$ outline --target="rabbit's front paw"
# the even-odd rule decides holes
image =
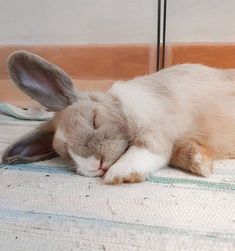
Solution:
[[[116,184],[127,183],[137,183],[145,181],[146,179],[149,175],[146,173],[142,173],[133,169],[128,169],[128,167],[114,166],[107,171],[107,172],[104,177],[104,183],[109,184],[118,185]]]

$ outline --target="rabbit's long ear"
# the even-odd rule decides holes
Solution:
[[[37,101],[42,105],[54,111],[58,111],[63,109],[75,102],[77,98],[73,85],[71,78],[61,69],[55,65],[34,54],[24,51],[17,51],[12,54],[9,58],[8,63],[8,67],[9,73],[12,79],[19,88],[32,98]]]
[[[52,146],[53,142],[54,134],[54,130],[52,126],[51,127],[51,122],[47,122],[42,125],[36,129],[30,132],[18,140],[7,148],[3,154],[2,163],[8,164],[14,164],[34,162],[44,160],[51,159],[57,155],[55,151]]]

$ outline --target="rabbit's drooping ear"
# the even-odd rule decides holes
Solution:
[[[40,161],[50,159],[57,155],[55,151],[52,146],[53,143],[54,133],[50,124],[52,122],[46,122],[46,123],[19,139],[19,140],[7,148],[3,154],[2,161],[3,164],[13,164],[26,163]]]
[[[34,54],[24,51],[17,51],[10,56],[8,61],[8,65],[9,73],[12,79],[19,88],[32,98],[37,101],[42,105],[54,111],[58,111],[63,109],[75,102],[77,98],[73,85],[71,78],[61,69],[55,65]]]

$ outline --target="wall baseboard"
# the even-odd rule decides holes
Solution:
[[[168,66],[177,64],[186,63],[199,63],[215,67],[222,68],[235,68],[235,43],[203,43],[191,44],[184,43],[180,44],[173,44],[168,46],[167,57],[168,61],[167,62]]]
[[[8,56],[15,50],[26,50],[38,54],[61,67],[73,78],[76,86],[82,90],[96,89],[101,90],[105,90],[110,86],[113,81],[121,79],[126,80],[138,76],[148,74],[155,71],[156,49],[152,44],[130,44],[128,45],[87,45],[83,46],[69,45],[34,45],[36,46],[26,45],[22,46],[18,45],[0,45],[0,101],[9,102],[15,104],[26,105],[31,104],[26,96],[20,92],[9,80],[6,65]],[[204,43],[193,44],[184,43],[180,44],[168,44],[166,48],[166,67],[177,64],[186,63],[200,63],[221,68],[235,68],[235,44],[225,43],[206,44]]]
[[[40,55],[58,65],[71,75],[73,78],[86,79],[90,80],[93,79],[97,80],[106,79],[129,79],[140,75],[144,75],[155,71],[155,62],[156,58],[155,54],[156,50],[152,44],[136,44],[120,45],[115,45],[33,45],[0,45],[0,79],[4,79],[8,77],[6,66],[8,56],[15,50],[26,50]],[[195,44],[183,43],[181,44],[168,44],[166,48],[166,66],[182,63],[202,63],[213,66],[227,68],[235,67],[235,43],[233,44],[220,43],[210,44],[201,43]]]
[[[36,46],[25,45],[21,46],[17,45],[13,46],[4,45],[0,46],[0,78],[4,79],[8,77],[6,66],[8,56],[15,50],[26,50],[37,54],[56,64],[65,70],[70,75],[74,78],[85,79],[93,79],[97,80],[104,79],[129,79],[139,75],[143,75],[150,72],[149,62],[150,62],[151,55],[155,55],[151,52],[151,46],[146,44],[131,44],[129,45],[86,45],[82,46],[70,45],[46,45]]]
[[[20,89],[16,87],[11,80],[7,79],[0,79],[0,102],[7,102],[16,105],[27,107],[34,107],[39,105],[39,104],[33,101],[30,97],[23,93]],[[111,80],[87,80],[73,79],[74,85],[80,90],[94,90],[104,91],[106,90],[112,85],[113,81]]]

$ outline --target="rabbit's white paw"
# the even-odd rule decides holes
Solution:
[[[160,156],[152,153],[147,149],[143,149],[132,146],[128,150],[114,165],[110,167],[110,168],[107,172],[104,177],[104,182],[107,184],[133,183],[141,182],[145,180],[152,174],[157,170],[161,168],[166,165],[166,160]]]
[[[108,184],[112,184],[131,183],[143,182],[149,175],[149,173],[141,172],[127,166],[123,166],[117,165],[119,166],[114,165],[108,170],[104,177],[104,183]]]

